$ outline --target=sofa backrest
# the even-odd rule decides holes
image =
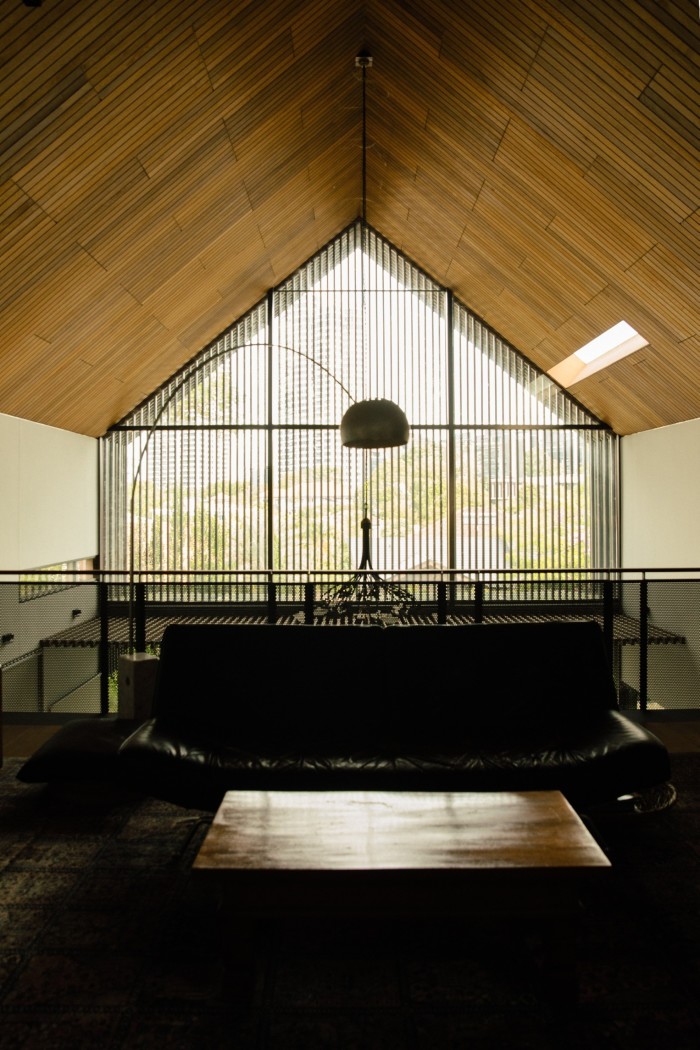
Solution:
[[[617,706],[616,692],[599,625],[583,621],[508,624],[376,626],[251,625],[169,625],[164,633],[156,686],[155,709],[157,719],[182,726],[225,731],[233,743],[327,741],[350,747],[440,741],[468,729],[519,728],[547,721],[564,722]]]

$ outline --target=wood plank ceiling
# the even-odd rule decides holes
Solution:
[[[367,220],[545,371],[613,323],[625,319],[648,338],[648,348],[571,388],[575,397],[621,435],[700,417],[700,30],[696,0],[251,0],[239,3],[220,0],[47,0],[33,9],[18,0],[0,0],[2,102],[0,411],[88,435],[100,435],[361,212],[361,84],[354,57],[364,49],[374,57],[367,78]]]

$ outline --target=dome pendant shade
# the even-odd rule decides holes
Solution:
[[[388,399],[375,399],[356,402],[349,407],[341,419],[340,428],[342,446],[353,448],[386,448],[406,445],[409,439],[410,429],[406,415],[398,405]]]

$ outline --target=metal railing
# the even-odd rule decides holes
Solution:
[[[0,699],[5,717],[30,715],[39,719],[116,711],[118,657],[132,648],[157,653],[168,622],[273,622],[325,626],[352,622],[460,624],[538,620],[594,619],[602,626],[622,708],[643,712],[700,710],[700,569],[573,570],[567,571],[517,570],[474,573],[428,570],[378,575],[370,570],[350,573],[269,571],[136,573],[132,591],[125,572],[65,572],[62,589],[50,588],[30,602],[20,601],[20,573],[0,572]]]

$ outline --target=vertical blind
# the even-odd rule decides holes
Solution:
[[[360,558],[362,517],[371,518],[372,564],[377,570],[454,569],[466,574],[512,569],[575,571],[617,564],[617,461],[615,436],[462,304],[413,265],[374,230],[359,221],[340,234],[102,439],[102,565],[111,570],[235,570],[257,581],[262,570],[331,571],[356,569]],[[387,397],[403,407],[412,428],[407,447],[366,451],[341,448],[337,424],[353,399]]]

